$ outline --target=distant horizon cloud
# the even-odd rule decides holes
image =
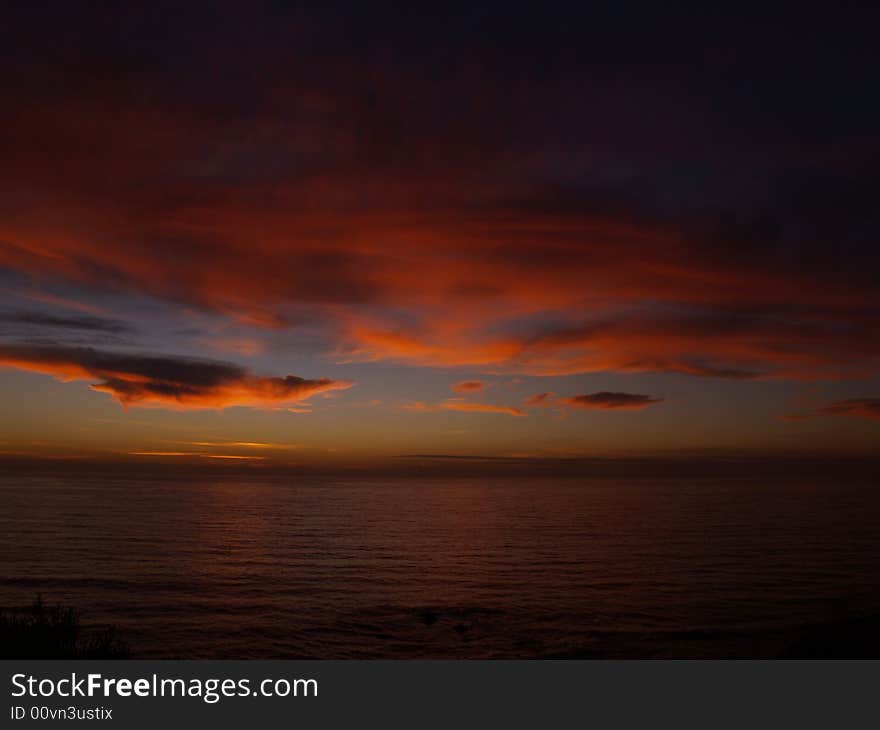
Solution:
[[[247,449],[286,450],[292,450],[304,448],[302,444],[292,444],[242,441],[176,441],[175,443],[186,445],[214,448],[228,448],[233,447]]]
[[[871,419],[880,419],[880,397],[863,397],[835,401],[807,412],[791,414],[784,416],[784,420],[796,421],[822,417],[831,417],[835,416],[856,417]]]
[[[586,410],[640,410],[651,405],[663,402],[664,399],[647,395],[618,392],[601,391],[589,394],[582,394],[565,397],[558,397],[552,392],[539,393],[529,397],[523,402],[527,407],[546,408],[550,407]]]
[[[136,450],[125,452],[129,456],[143,456],[173,458],[188,457],[234,461],[265,461],[267,457],[262,456],[244,455],[222,454],[199,452],[156,451],[148,450]]]

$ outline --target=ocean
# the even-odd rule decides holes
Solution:
[[[776,655],[803,626],[880,614],[880,500],[871,481],[829,479],[488,477],[338,478],[213,474],[203,476],[9,475],[0,477],[1,606],[27,606],[39,592],[46,603],[70,605],[82,613],[85,628],[113,624],[136,658],[531,658],[558,657],[756,657]]]

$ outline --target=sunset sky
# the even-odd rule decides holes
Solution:
[[[880,444],[880,103],[876,94],[878,12],[750,14],[706,4],[679,13],[660,2],[615,11],[616,4],[473,4],[432,14],[386,3],[321,3],[318,11],[260,2],[244,4],[96,4],[92,13],[60,3],[5,3],[0,68],[0,454],[107,458],[287,461],[439,454],[543,457],[722,452],[873,453]]]

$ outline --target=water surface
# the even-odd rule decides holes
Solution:
[[[88,625],[115,623],[136,658],[282,658],[634,656],[772,656],[787,631],[805,624],[877,613],[880,608],[880,549],[877,544],[880,505],[869,482],[822,480],[505,478],[365,479],[348,480],[287,477],[122,478],[104,476],[0,476],[0,554],[4,555],[0,605],[24,605],[40,591],[47,601],[77,606]]]

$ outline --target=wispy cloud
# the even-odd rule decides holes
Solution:
[[[402,407],[409,411],[429,413],[430,412],[455,411],[469,413],[477,413],[500,414],[523,418],[527,414],[521,409],[507,406],[451,400],[433,404],[418,401],[406,404]]]
[[[246,338],[203,337],[198,339],[198,343],[218,352],[235,354],[245,356],[254,356],[262,354],[266,348],[265,343],[260,340],[253,338]]]
[[[793,421],[821,417],[831,417],[836,416],[865,418],[870,419],[880,419],[880,398],[874,397],[863,397],[836,401],[826,405],[807,412],[791,414],[784,419]]]
[[[0,322],[34,329],[45,328],[55,330],[69,330],[86,331],[118,335],[123,334],[133,333],[136,329],[122,320],[90,315],[68,316],[59,316],[32,310],[0,311]]]
[[[129,451],[127,455],[137,456],[160,457],[168,457],[172,458],[177,457],[203,458],[236,461],[262,461],[267,458],[263,456],[224,454],[195,452],[161,451],[140,450],[138,451]]]
[[[293,450],[302,448],[301,444],[278,443],[256,442],[228,441],[191,441],[187,442],[175,442],[192,446],[211,448],[234,448],[264,450]]]
[[[529,397],[525,401],[525,405],[529,407],[545,407],[553,405],[555,393],[551,392],[543,392]]]
[[[15,293],[18,297],[32,301],[82,312],[101,317],[108,316],[108,312],[103,308],[96,305],[70,298],[54,295],[46,292],[34,291],[19,291]]]
[[[582,410],[639,410],[651,405],[662,402],[664,399],[640,394],[603,391],[589,394],[582,394],[566,397],[554,397],[555,393],[549,392],[539,393],[526,399],[525,404],[529,407],[563,407]]]

